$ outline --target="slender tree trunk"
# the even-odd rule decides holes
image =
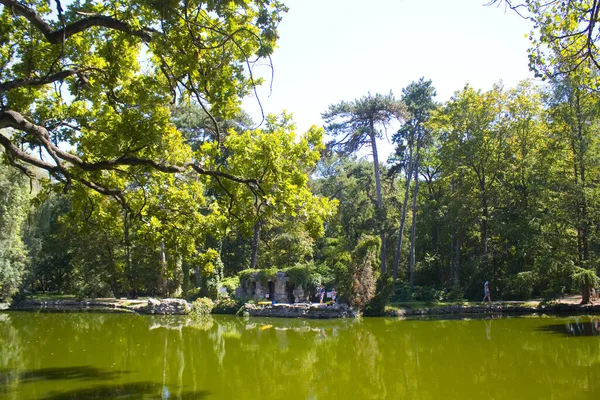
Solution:
[[[456,232],[453,228],[450,240],[450,260],[449,283],[454,286],[455,265],[455,261],[454,252],[456,237]]]
[[[577,91],[571,104],[571,110],[575,112],[576,116],[576,125],[572,126],[572,130],[571,144],[573,156],[574,181],[576,186],[581,188],[582,195],[577,200],[578,213],[576,225],[577,227],[577,239],[578,257],[579,265],[583,267],[585,263],[589,258],[588,238],[589,234],[589,229],[587,213],[587,207],[585,195],[585,169],[584,156],[586,149],[583,134],[583,122],[584,118],[582,114],[581,98]]]
[[[481,244],[482,258],[482,262],[485,269],[489,265],[488,242],[488,227],[489,209],[487,201],[487,195],[485,191],[485,180],[480,179],[479,186],[481,193],[482,217],[480,224]]]
[[[408,201],[413,169],[413,165],[412,154],[413,150],[411,145],[409,148],[409,153],[408,170],[406,176],[406,181],[404,197],[402,210],[400,227],[399,228],[393,268],[393,276],[394,280],[398,278],[399,263],[403,239],[403,233],[405,225]]]
[[[587,211],[587,202],[585,193],[586,191],[586,171],[584,157],[586,150],[583,134],[582,117],[578,112],[578,131],[579,153],[579,174],[580,184],[582,188],[582,195],[580,199],[581,203],[580,209],[581,211],[580,220],[582,224],[581,229],[581,240],[583,261],[589,260],[589,247],[588,243],[589,229],[589,225]]]
[[[161,272],[162,280],[161,284],[164,296],[169,297],[170,293],[169,294],[168,281],[168,272],[167,267],[165,250],[164,241],[161,240],[160,245],[160,254]]]
[[[130,216],[128,211],[125,211],[124,216],[124,231],[125,253],[125,266],[130,287],[130,293],[128,297],[136,298],[137,294],[135,288],[135,282],[133,274],[132,265],[131,247],[130,228]]]
[[[260,236],[261,224],[259,220],[257,220],[254,225],[253,235],[252,242],[252,248],[250,268],[252,269],[256,268],[257,262],[258,249],[260,240]]]
[[[415,161],[414,175],[415,187],[413,192],[412,211],[411,241],[410,250],[409,278],[409,282],[412,286],[414,283],[415,252],[416,227],[417,211],[417,199],[419,187],[418,173],[419,169],[419,163],[418,146],[417,148],[417,155]]]
[[[386,247],[384,223],[385,222],[382,195],[380,176],[378,155],[376,143],[376,137],[372,120],[370,124],[371,131],[370,136],[373,156],[374,170],[376,186],[378,206],[378,215],[382,218],[377,221],[380,225],[381,251],[380,255],[381,267],[381,271],[384,275],[386,272]]]
[[[455,240],[455,265],[454,284],[458,284],[460,280],[460,252],[461,244],[460,239],[457,232]]]

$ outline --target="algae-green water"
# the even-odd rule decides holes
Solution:
[[[12,313],[0,313],[0,399],[60,400],[67,399],[403,399],[590,399],[600,396],[600,317],[537,317],[461,320],[402,320],[383,318],[365,318],[361,320],[326,320],[244,319],[225,316],[195,322],[187,318],[104,314],[86,314]]]

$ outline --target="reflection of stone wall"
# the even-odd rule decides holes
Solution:
[[[354,318],[356,314],[353,309],[344,304],[340,305],[331,305],[331,306],[315,304],[296,304],[292,305],[284,304],[267,305],[265,306],[250,304],[244,304],[244,310],[251,316],[273,317],[292,318],[300,317],[318,319],[341,318]]]
[[[302,286],[292,287],[289,283],[289,278],[284,272],[280,271],[273,278],[269,278],[266,285],[256,279],[256,274],[254,274],[247,280],[241,283],[240,286],[236,290],[236,297],[260,300],[264,300],[267,299],[266,295],[269,294],[269,283],[272,283],[273,287],[273,297],[269,296],[268,300],[274,300],[278,303],[289,303],[292,297],[294,303],[304,302],[306,300],[306,296]]]
[[[153,314],[179,315],[183,315],[189,313],[190,307],[186,300],[180,299],[164,299],[160,300],[152,299],[148,299],[148,313]]]

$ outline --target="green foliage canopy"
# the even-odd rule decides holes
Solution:
[[[81,185],[126,203],[122,174],[140,175],[153,170],[174,174],[192,170],[201,175],[218,176],[249,184],[255,180],[234,177],[222,171],[209,171],[203,165],[205,158],[202,153],[193,154],[171,122],[170,102],[196,103],[206,110],[219,132],[217,121],[231,118],[239,109],[240,98],[260,82],[253,78],[250,66],[258,59],[270,55],[275,45],[280,14],[287,9],[276,0],[232,1],[157,1],[139,0],[98,2],[74,1],[63,8],[59,1],[54,11],[46,0],[34,0],[23,3],[16,0],[1,0],[0,14],[0,129],[10,127],[17,132],[11,138],[2,131],[0,141],[12,165],[31,175],[33,166],[47,170],[54,179],[68,186]],[[45,157],[26,151],[24,147],[41,150]]]

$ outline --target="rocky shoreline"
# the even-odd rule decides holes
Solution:
[[[124,302],[115,300],[111,301],[44,300],[27,300],[11,305],[7,310],[22,311],[55,312],[89,312],[128,313],[162,315],[184,315],[189,313],[192,305],[183,299],[149,299],[145,301],[134,301]],[[538,314],[600,314],[600,304],[592,304],[586,305],[558,303],[534,306],[525,306],[518,304],[454,305],[444,307],[388,309],[383,316],[403,318],[409,317],[432,316],[458,316],[515,315]],[[325,305],[304,303],[288,304],[283,303],[275,304],[255,304],[245,303],[238,315],[257,317],[297,318],[321,319],[342,318],[353,318],[357,316],[357,312],[347,305]]]

